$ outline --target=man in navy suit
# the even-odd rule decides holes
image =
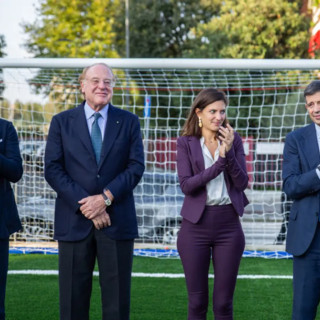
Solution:
[[[293,255],[293,302],[292,319],[297,320],[311,320],[315,319],[320,297],[320,225],[319,221],[320,199],[320,87],[320,81],[317,80],[310,83],[305,89],[304,94],[306,104],[306,108],[313,123],[292,132],[287,135],[284,149],[283,160],[283,187],[285,192],[293,201],[289,217],[288,231],[286,245],[286,250]]]
[[[11,122],[1,119],[0,120],[0,320],[5,320],[5,295],[8,266],[9,238],[9,235],[21,229],[21,225],[12,188],[10,182],[17,182],[21,177],[23,173],[22,161],[19,149],[18,137],[16,131]]]
[[[85,101],[74,109],[65,111],[54,116],[50,126],[45,155],[45,178],[57,194],[55,213],[55,239],[58,240],[59,252],[60,320],[88,320],[92,281],[92,275],[96,257],[98,262],[102,304],[102,320],[129,320],[130,289],[133,253],[133,241],[138,235],[133,190],[141,178],[144,170],[144,159],[139,120],[137,116],[127,111],[116,108],[110,103],[113,93],[115,78],[111,69],[106,64],[98,63],[84,69],[79,78]]]

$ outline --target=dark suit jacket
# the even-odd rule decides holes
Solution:
[[[286,244],[286,251],[296,256],[304,254],[310,245],[316,230],[319,219],[320,199],[320,182],[315,169],[320,163],[320,159],[319,150],[316,133],[315,125],[313,123],[305,127],[289,133],[286,138],[283,157],[283,187],[284,191],[293,201],[292,207],[290,212]]]
[[[136,217],[133,194],[133,190],[139,181],[144,171],[144,158],[139,119],[133,114],[115,107],[109,104],[108,117],[99,166],[97,165],[90,137],[84,110],[84,102],[75,109],[65,111],[54,116],[51,123],[45,153],[45,177],[49,184],[57,193],[55,212],[55,239],[66,241],[75,241],[83,239],[88,235],[93,225],[92,221],[85,218],[80,212],[78,201],[85,197],[102,193],[104,188],[110,189],[114,197],[113,204],[108,209],[111,218],[112,226],[102,229],[111,239],[132,239],[138,236]]]
[[[177,143],[177,165],[178,173],[181,189],[185,196],[184,202],[182,207],[181,214],[183,217],[193,223],[197,223],[200,219],[205,208],[207,195],[206,192],[206,184],[211,180],[218,176],[222,172],[224,172],[224,177],[226,182],[226,186],[233,206],[236,212],[241,216],[243,215],[244,207],[248,204],[248,200],[244,192],[248,184],[248,176],[246,170],[245,156],[242,141],[239,135],[236,132],[233,146],[224,159],[220,157],[216,163],[205,170],[204,160],[199,138],[192,136],[183,136],[178,138]]]
[[[17,182],[21,177],[23,173],[22,160],[20,155],[18,138],[16,131],[11,122],[1,119],[0,120],[0,239],[8,239],[9,235],[21,229],[21,225],[17,210],[13,192],[10,182]]]

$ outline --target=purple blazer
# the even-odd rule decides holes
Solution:
[[[200,143],[200,139],[194,136],[182,136],[177,139],[177,167],[179,180],[182,192],[185,194],[184,202],[181,210],[181,214],[184,218],[193,223],[197,223],[200,219],[205,209],[207,195],[206,192],[206,184],[223,172],[228,192],[233,206],[236,212],[242,217],[244,208],[249,202],[244,192],[248,184],[248,177],[246,169],[245,155],[241,138],[236,132],[235,134],[233,145],[229,152],[227,153],[225,158],[219,157],[217,161],[210,167],[205,170],[204,160]]]

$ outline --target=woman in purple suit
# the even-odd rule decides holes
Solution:
[[[208,307],[208,276],[211,258],[214,270],[213,309],[215,320],[233,320],[233,296],[240,262],[245,244],[244,236],[239,217],[243,215],[244,207],[249,203],[244,193],[248,183],[248,176],[246,170],[245,155],[241,138],[229,124],[226,116],[227,98],[223,92],[213,88],[208,88],[201,91],[195,99],[182,131],[182,136],[177,139],[177,166],[180,185],[185,197],[181,212],[183,219],[178,238],[177,245],[184,269],[188,294],[188,320],[205,320]]]

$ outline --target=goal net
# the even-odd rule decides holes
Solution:
[[[53,115],[63,110],[77,106],[82,100],[77,79],[83,67],[98,61],[106,62],[112,67],[117,77],[113,100],[114,105],[139,115],[143,137],[146,167],[143,178],[134,191],[140,238],[135,242],[147,248],[162,250],[164,255],[175,250],[176,237],[181,223],[180,211],[183,200],[176,173],[176,142],[193,100],[200,90],[207,87],[215,87],[225,91],[229,100],[227,115],[231,124],[242,137],[246,155],[249,185],[245,192],[250,201],[241,220],[246,239],[246,249],[250,256],[262,252],[277,256],[284,250],[288,214],[291,202],[282,192],[281,172],[283,147],[286,134],[295,129],[306,125],[309,121],[304,105],[303,90],[310,81],[319,78],[318,66],[307,61],[269,60],[231,60],[111,59],[98,60],[82,59],[31,59],[20,60],[0,59],[2,74],[1,87],[6,88],[0,95],[0,116],[11,120],[17,129],[24,166],[24,177],[14,185],[19,212],[24,229],[12,236],[12,240],[33,243],[43,242],[52,243],[55,193],[44,180],[43,167],[43,157],[49,125]]]

